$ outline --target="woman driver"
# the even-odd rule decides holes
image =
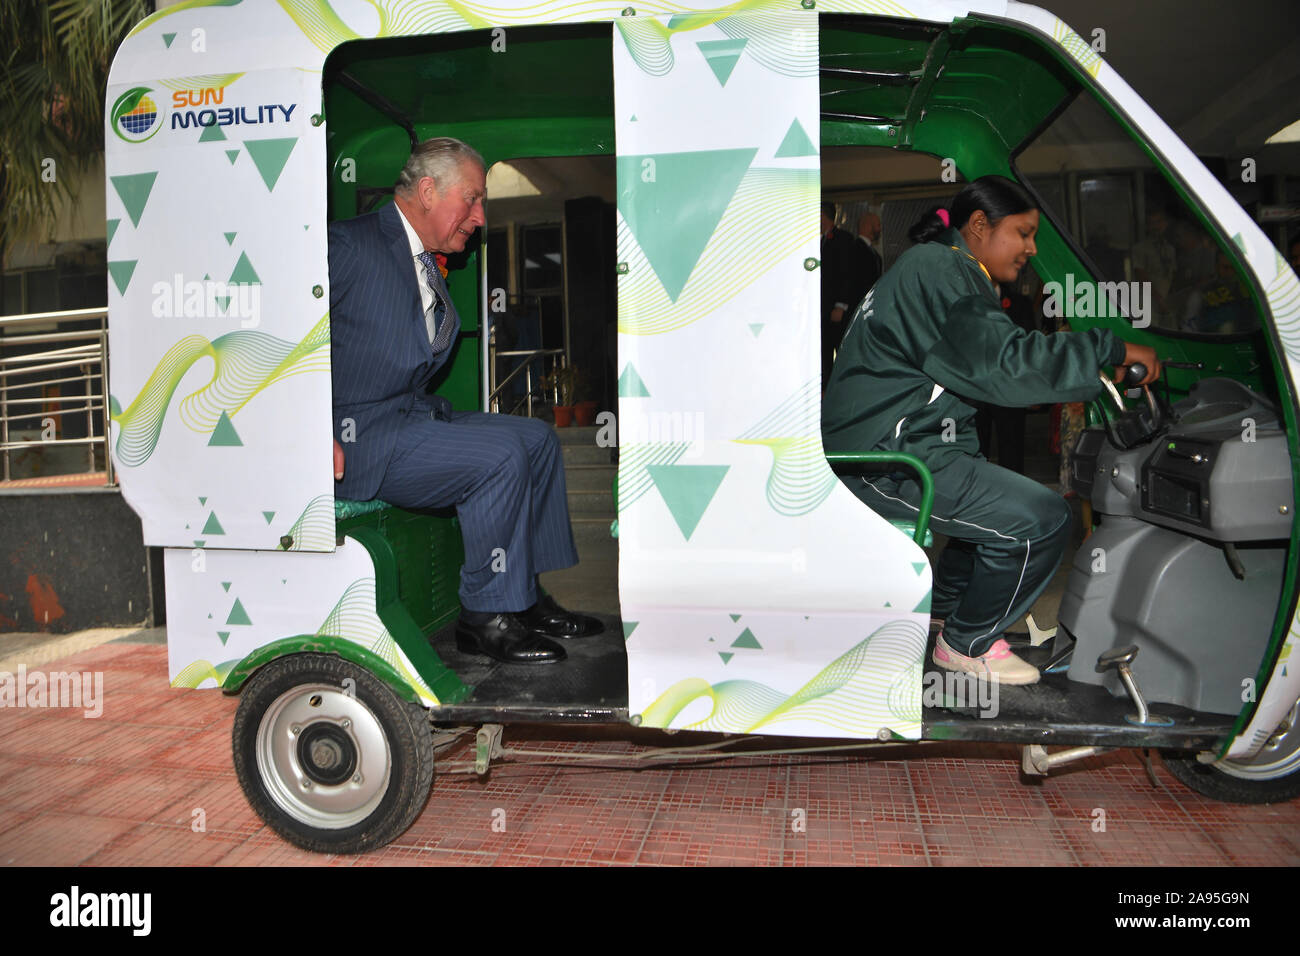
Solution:
[[[823,401],[823,438],[827,452],[898,451],[917,455],[933,473],[935,493],[931,526],[952,539],[940,557],[933,589],[932,615],[946,619],[934,651],[934,663],[943,668],[993,676],[1007,685],[1036,683],[1040,672],[1014,655],[1000,634],[1029,610],[1058,567],[1071,532],[1071,512],[1064,499],[1037,482],[988,462],[980,453],[970,400],[1010,406],[1091,400],[1101,392],[1100,367],[1143,362],[1149,370],[1144,385],[1159,375],[1159,364],[1151,347],[1129,344],[1103,328],[1050,336],[1020,329],[1002,311],[996,283],[1013,281],[1034,253],[1039,214],[1030,195],[1015,182],[990,175],[968,184],[945,210],[929,213],[908,233],[917,245],[903,254],[860,305],[844,337]],[[921,489],[907,471],[887,475],[844,477],[845,484],[875,511],[889,518],[916,519]]]

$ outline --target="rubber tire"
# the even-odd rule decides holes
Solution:
[[[1289,801],[1300,795],[1300,769],[1285,776],[1273,779],[1249,780],[1227,774],[1213,765],[1199,762],[1195,753],[1181,752],[1161,752],[1161,757],[1167,769],[1181,782],[1192,790],[1219,801],[1241,804],[1269,804]]]
[[[426,708],[401,700],[389,687],[370,672],[335,655],[304,653],[278,658],[259,669],[243,686],[232,732],[232,747],[236,774],[248,802],[261,819],[286,841],[309,851],[337,854],[355,854],[385,846],[409,828],[421,813],[430,796],[434,759],[432,737]],[[355,698],[373,713],[388,742],[391,765],[388,785],[378,806],[363,821],[345,828],[333,829],[313,826],[292,816],[271,797],[263,780],[257,758],[257,732],[269,706],[296,686],[320,683],[344,687],[345,678],[354,680]]]

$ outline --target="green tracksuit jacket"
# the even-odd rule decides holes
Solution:
[[[1009,406],[1090,400],[1102,391],[1098,369],[1122,361],[1125,343],[1110,331],[1101,329],[1049,336],[1017,327],[1001,308],[998,292],[955,228],[935,239],[906,251],[882,277],[856,311],[840,347],[823,402],[823,436],[826,452],[899,451],[915,454],[934,471],[962,454],[977,455],[980,447],[972,421],[977,411],[965,399]]]

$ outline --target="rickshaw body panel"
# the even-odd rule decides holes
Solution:
[[[662,3],[623,17],[624,5],[387,3],[383,8],[315,0],[284,0],[278,5],[181,3],[146,20],[122,46],[110,77],[109,104],[142,85],[159,94],[218,88],[234,104],[296,106],[276,129],[177,127],[161,108],[157,133],[131,143],[109,130],[107,160],[115,285],[110,287],[114,452],[124,493],[145,522],[146,543],[167,545],[173,679],[193,664],[232,657],[293,635],[315,633],[373,568],[351,541],[336,550],[328,448],[330,424],[325,194],[332,189],[331,218],[353,215],[357,201],[343,162],[354,157],[365,181],[391,180],[410,142],[394,127],[342,131],[336,144],[318,105],[325,58],[352,40],[478,31],[480,45],[495,30],[564,23],[612,23],[615,143],[606,142],[609,116],[562,116],[554,122],[470,113],[474,100],[437,104],[449,121],[417,124],[421,136],[448,132],[481,147],[489,163],[514,156],[615,152],[619,170],[619,373],[635,368],[620,391],[620,589],[629,654],[629,710],[650,725],[826,736],[916,735],[931,572],[919,547],[857,501],[833,476],[821,455],[817,379],[818,274],[804,265],[815,258],[820,143],[891,145],[953,158],[964,177],[1013,172],[1007,154],[1034,108],[968,110],[964,96],[997,102],[993,85],[927,73],[928,104],[906,102],[901,118],[820,119],[817,92],[819,15],[860,15],[875,28],[928,22],[956,37],[973,30],[1015,34],[1027,70],[1060,71],[1100,97],[1215,233],[1230,240],[1256,295],[1294,456],[1300,329],[1300,283],[1264,235],[1190,151],[1085,41],[1050,13],[1020,3],[820,2],[814,12],[792,3],[743,2],[719,11]],[[1259,706],[1245,705],[1231,757],[1257,749],[1300,694],[1300,674],[1284,667],[1300,634],[1295,611],[1295,528],[1274,641],[1261,664]],[[263,301],[259,326],[154,314],[155,287],[192,274],[248,281],[252,270]],[[712,224],[689,223],[704,241],[691,264],[665,245],[657,215],[683,211],[657,202],[645,159],[689,160],[674,183],[684,197],[730,178],[731,197]],[[1045,220],[1038,269],[1047,281],[1082,269],[1068,242]],[[1161,337],[1179,355],[1204,354],[1249,380],[1250,350]],[[473,268],[452,273],[452,293],[471,333],[487,302]],[[480,379],[476,343],[463,343],[448,387],[473,403]],[[258,625],[215,624],[236,586],[258,596],[243,610]],[[319,577],[330,584],[296,593],[303,610],[291,613],[271,584]],[[348,638],[388,653],[370,616]],[[759,116],[751,131],[724,120],[731,110]],[[733,153],[732,163],[696,164],[702,151]],[[340,92],[325,119],[357,111]],[[1154,343],[1118,319],[1103,320],[1131,338]],[[210,570],[192,571],[197,548]]]

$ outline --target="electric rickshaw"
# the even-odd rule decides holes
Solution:
[[[573,722],[866,743],[954,740],[1019,742],[1028,774],[1110,748],[1156,748],[1182,782],[1225,800],[1282,800],[1300,793],[1299,673],[1288,669],[1297,640],[1295,482],[1300,281],[1227,190],[1082,37],[1043,9],[1005,0],[745,0],[715,9],[674,2],[489,3],[400,0],[189,0],[153,14],[118,50],[107,91],[112,451],[123,494],[141,518],[146,545],[164,548],[170,681],[240,695],[232,733],[236,769],[252,807],[287,840],[314,850],[355,853],[391,842],[422,812],[447,728],[476,727],[479,773],[500,753],[502,724]],[[618,622],[545,673],[466,660],[450,640],[463,549],[456,517],[334,497],[326,224],[384,203],[413,143],[432,135],[458,136],[495,163],[521,157],[607,157],[617,171],[616,230],[607,257],[617,277],[617,471]],[[968,180],[993,172],[1019,180],[1043,201],[1035,273],[1057,289],[1095,288],[1093,307],[1072,313],[1072,328],[1101,325],[1156,348],[1168,372],[1146,395],[1104,395],[1073,456],[1074,484],[1093,506],[1097,527],[1075,558],[1054,637],[1031,637],[1045,676],[1031,687],[1001,689],[996,714],[928,693],[931,568],[926,556],[928,509],[902,527],[868,510],[838,477],[882,465],[880,453],[825,456],[820,435],[818,206],[824,155],[858,149],[927,157]],[[1211,301],[1201,286],[1144,311],[1119,301],[1136,273],[1079,232],[1080,210],[1060,184],[1092,158],[1123,155],[1150,171],[1234,294]],[[485,241],[451,265],[448,281],[465,329],[439,391],[460,408],[484,407],[492,301],[487,265],[500,251]],[[922,463],[884,458],[883,466],[929,477]]]

